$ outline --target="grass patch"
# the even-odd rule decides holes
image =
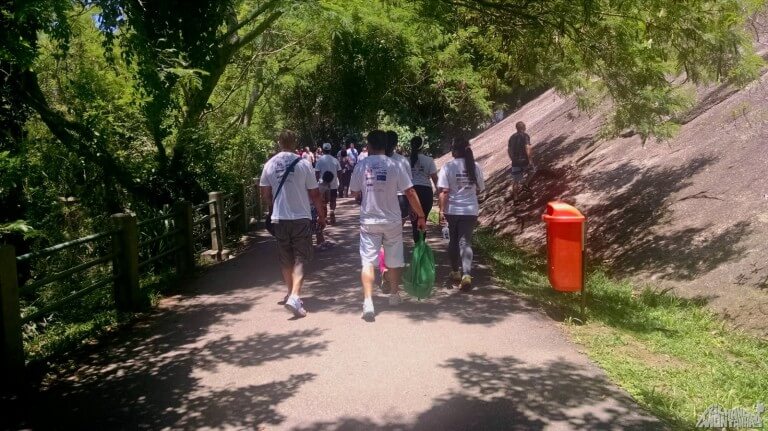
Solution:
[[[433,208],[427,216],[427,219],[431,225],[439,225],[439,210]]]
[[[768,342],[727,328],[723,320],[696,301],[683,299],[624,281],[613,279],[600,269],[587,275],[587,307],[584,317],[580,314],[578,294],[565,294],[554,292],[546,278],[546,260],[509,246],[510,242],[484,231],[477,233],[477,246],[492,266],[496,277],[509,289],[535,299],[550,314],[566,323],[566,328],[576,341],[586,347],[587,354],[605,369],[611,379],[628,391],[641,405],[676,429],[693,429],[700,414],[715,403],[727,408],[740,407],[753,411],[757,402],[768,402]],[[768,417],[763,416],[764,430],[768,430]]]

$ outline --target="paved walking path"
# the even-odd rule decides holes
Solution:
[[[42,394],[32,426],[84,429],[164,429],[351,430],[423,430],[660,429],[658,421],[640,410],[627,395],[608,382],[604,374],[569,342],[557,324],[524,300],[493,287],[487,270],[481,267],[476,275],[477,290],[469,295],[443,288],[431,299],[421,303],[409,299],[396,308],[389,307],[383,294],[373,299],[378,313],[375,323],[362,321],[355,206],[343,199],[339,212],[339,225],[329,229],[329,237],[338,247],[319,253],[310,268],[304,297],[309,317],[294,320],[279,303],[284,296],[273,240],[261,235],[254,245],[235,258],[211,269],[185,289],[182,295],[165,300],[156,314],[83,359],[84,363],[75,373],[59,381]],[[430,239],[440,264],[446,264],[443,239]],[[446,277],[447,267],[439,267],[440,281]]]

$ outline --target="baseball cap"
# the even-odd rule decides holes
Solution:
[[[322,145],[322,149],[325,151],[330,151],[332,147],[330,143],[325,143]]]

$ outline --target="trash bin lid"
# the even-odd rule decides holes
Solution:
[[[576,208],[564,202],[556,201],[548,203],[545,212],[542,216],[543,221],[547,222],[551,221],[564,222],[582,222],[586,220],[586,217]]]

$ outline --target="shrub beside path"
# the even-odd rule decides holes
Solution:
[[[527,301],[493,286],[489,271],[481,265],[475,277],[477,289],[469,295],[440,287],[434,297],[421,303],[408,298],[399,307],[389,307],[383,294],[373,299],[378,313],[374,324],[360,320],[361,299],[355,206],[345,199],[338,210],[339,224],[327,230],[336,247],[319,253],[309,269],[304,298],[309,317],[294,320],[279,304],[284,295],[273,242],[263,233],[240,255],[213,268],[187,286],[180,295],[166,299],[152,316],[77,359],[79,366],[53,380],[37,398],[31,414],[27,424],[33,428],[144,429],[180,429],[225,428],[269,430],[416,430],[663,429],[663,425],[636,405],[627,394],[610,383],[604,373],[576,349],[556,323]],[[442,238],[429,239],[439,263],[438,280],[445,280],[447,259]]]

